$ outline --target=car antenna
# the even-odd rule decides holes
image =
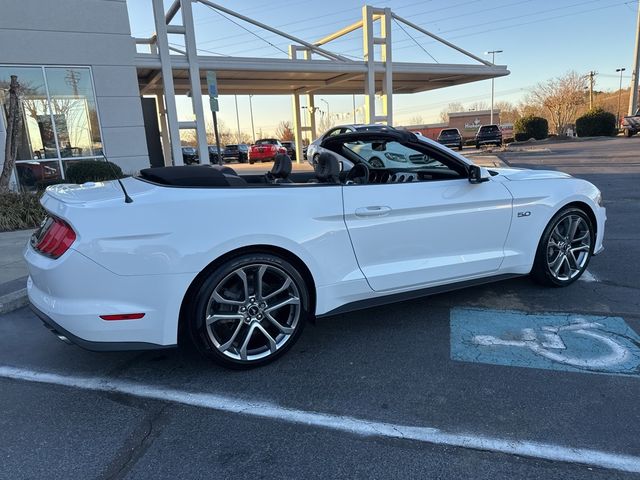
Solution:
[[[125,203],[132,203],[133,201],[131,197],[128,194],[125,188],[113,166],[107,159],[103,154],[103,158],[111,170],[116,180],[120,186],[124,194],[125,198]]]

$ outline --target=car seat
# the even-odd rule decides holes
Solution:
[[[276,155],[272,169],[266,174],[267,182],[276,184],[281,183],[293,183],[289,178],[292,171],[292,160],[288,155],[281,153]]]
[[[325,183],[336,184],[340,183],[339,173],[340,175],[340,165],[336,156],[328,152],[323,152],[318,157],[317,162],[314,167],[316,178],[308,181],[312,183]]]

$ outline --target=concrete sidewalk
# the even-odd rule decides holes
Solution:
[[[32,230],[18,230],[20,231],[4,232],[0,232],[0,314],[9,312],[25,305],[28,303],[26,291],[27,270],[26,265],[22,257],[23,249],[32,233]]]

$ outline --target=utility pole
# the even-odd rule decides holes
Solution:
[[[623,72],[627,69],[623,68],[619,68],[615,71],[620,73],[619,91],[618,95],[618,99],[617,120],[617,126],[621,125],[620,124],[620,118],[621,100],[622,78]]]
[[[590,71],[589,74],[589,109],[592,110],[593,108],[593,100],[594,82],[594,78],[596,74],[596,72],[594,71]]]
[[[638,73],[640,62],[640,0],[638,6],[635,51],[632,75],[629,103],[628,115],[634,115],[637,109],[638,91]]]
[[[355,94],[352,95],[353,105],[353,123],[356,124],[356,105]]]
[[[241,133],[239,119],[238,102],[237,95],[234,95],[235,103],[236,114],[237,126],[237,143],[240,144],[241,140]]]
[[[252,103],[252,99],[253,95],[249,95],[250,113],[251,123],[252,133],[253,143],[255,144],[256,139],[255,134],[254,123],[253,114]]]
[[[490,120],[490,124],[494,124],[494,83],[495,79],[493,77],[491,80],[491,103]],[[489,51],[484,53],[487,55],[492,55],[492,64],[496,65],[495,64],[495,55],[498,53],[503,53],[503,51],[501,50],[493,50],[495,51]]]

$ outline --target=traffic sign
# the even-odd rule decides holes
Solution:
[[[206,74],[208,90],[208,94],[210,98],[210,107],[212,112],[216,112],[219,111],[218,98],[218,91],[216,73],[213,71],[207,71]]]

